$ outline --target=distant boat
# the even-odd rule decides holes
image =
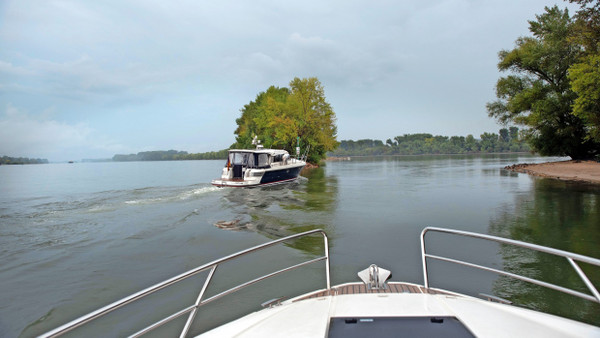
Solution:
[[[228,159],[226,164],[219,179],[212,180],[212,184],[219,187],[250,187],[272,185],[295,181],[306,164],[305,159],[291,158],[289,154],[286,150],[274,149],[265,149],[260,146],[253,150],[234,149],[229,151]]]
[[[73,164],[75,162],[73,161],[68,161],[69,164]]]
[[[306,154],[299,158],[292,158],[286,150],[276,149],[265,149],[255,137],[252,143],[256,145],[256,149],[252,150],[242,149],[235,149],[229,150],[228,159],[219,179],[212,180],[212,184],[219,187],[249,187],[273,185],[295,181],[298,177],[300,172],[306,165]],[[296,149],[299,157],[299,148]]]

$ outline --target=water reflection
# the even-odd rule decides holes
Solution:
[[[593,257],[600,258],[600,232],[598,228],[600,224],[600,186],[548,179],[535,179],[530,194],[516,195],[514,206],[505,206],[497,217],[491,221],[489,233],[499,236],[511,238]],[[507,278],[499,278],[494,285],[495,294],[524,306],[599,325],[600,321],[600,305],[530,284]],[[503,257],[505,270],[590,294],[587,289],[565,258],[504,246],[500,250]],[[581,264],[582,269],[596,286],[600,280],[600,268]]]
[[[215,226],[227,230],[256,232],[270,239],[275,239],[318,228],[326,230],[330,241],[330,247],[333,247],[334,230],[330,228],[333,223],[333,212],[336,208],[338,196],[337,183],[337,177],[326,177],[323,167],[305,171],[297,183],[287,184],[270,187],[251,189],[229,189],[224,193],[223,198],[228,208],[233,209],[233,219],[215,221]],[[304,238],[291,242],[287,245],[315,255],[322,254],[322,239],[318,236]]]

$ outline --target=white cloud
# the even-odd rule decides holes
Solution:
[[[290,64],[293,69],[303,76],[317,76],[323,81],[335,86],[363,88],[377,83],[381,85],[384,81],[397,75],[405,58],[401,54],[397,53],[392,49],[383,54],[379,48],[367,48],[362,44],[358,44],[351,40],[332,40],[316,36],[305,37],[298,33],[294,33],[289,38],[285,45],[282,55],[285,59],[286,64]]]
[[[9,62],[5,62],[1,60],[0,61],[0,74],[13,75],[23,76],[30,75],[34,75],[33,71],[30,70],[23,67],[16,66]]]
[[[193,67],[182,65],[165,66],[155,69],[146,64],[136,63],[131,63],[116,65],[104,64],[85,54],[75,59],[63,62],[57,62],[45,59],[27,59],[20,67],[0,60],[0,73],[16,75],[12,77],[0,78],[0,90],[11,93],[22,93],[46,98],[63,98],[93,104],[110,104],[114,102],[146,102],[152,99],[154,95],[163,94],[175,83],[184,79],[193,71]]]
[[[9,104],[5,109],[4,114],[0,115],[0,154],[9,156],[38,157],[54,160],[78,159],[91,149],[103,150],[107,153],[123,150],[122,146],[96,134],[94,130],[84,123],[69,124],[44,117],[36,117],[26,113]],[[50,111],[41,115],[52,115]]]

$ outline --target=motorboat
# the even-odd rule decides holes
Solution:
[[[280,149],[267,149],[258,143],[256,149],[231,149],[228,153],[228,158],[220,178],[211,181],[212,184],[219,187],[252,187],[273,185],[295,181],[306,164],[306,155],[299,157],[290,157],[288,151]]]
[[[208,273],[197,296],[180,310],[139,330],[128,333],[133,337],[141,336],[179,318],[185,324],[178,334],[182,337],[199,334],[203,337],[394,337],[402,336],[419,337],[501,337],[525,336],[530,337],[600,337],[600,327],[561,317],[513,305],[508,300],[492,295],[473,296],[432,286],[429,265],[433,261],[439,261],[472,269],[481,270],[562,292],[591,302],[600,303],[600,293],[580,267],[581,262],[596,268],[600,267],[600,259],[501,237],[443,228],[427,227],[421,233],[421,262],[423,269],[423,284],[390,281],[391,272],[374,264],[357,273],[361,281],[330,286],[330,263],[328,239],[324,230],[313,230],[279,239],[238,252],[198,267],[108,305],[45,334],[41,337],[53,337],[61,335],[117,309],[203,272]],[[464,238],[473,238],[551,255],[566,259],[590,292],[583,292],[465,260],[431,253],[429,245],[440,242],[426,240],[426,235],[433,232]],[[262,303],[264,309],[248,314],[205,332],[189,332],[190,328],[204,305],[270,278],[323,261],[325,287],[288,299],[276,298]],[[303,238],[321,236],[323,240],[323,254],[317,253],[317,257],[309,257],[304,261],[247,281],[211,296],[206,292],[218,268],[225,263],[267,248]],[[155,312],[158,308],[144,307]]]

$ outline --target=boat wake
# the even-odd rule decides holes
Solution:
[[[173,202],[184,201],[199,198],[208,193],[216,191],[220,189],[211,185],[198,188],[180,190],[180,188],[157,188],[153,191],[147,193],[141,197],[124,201],[124,204],[129,205],[142,205]]]
[[[153,212],[167,206],[182,203],[195,202],[220,189],[205,184],[179,187],[151,187],[139,189],[106,191],[63,197],[51,197],[16,201],[0,206],[0,259],[20,253],[51,247],[68,247],[88,245],[90,241],[94,242],[102,240],[96,234],[106,231],[113,234],[119,228],[131,228],[136,223],[149,224],[147,220],[136,216],[135,220],[130,219],[132,214]]]

